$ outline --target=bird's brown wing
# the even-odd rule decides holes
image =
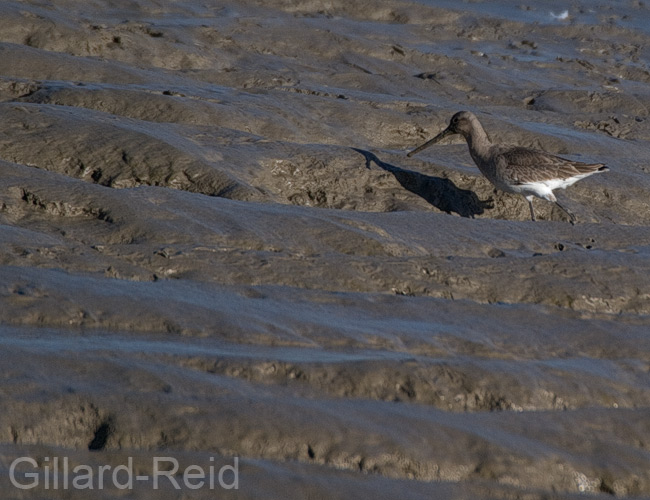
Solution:
[[[537,182],[553,179],[567,179],[578,175],[591,173],[608,168],[601,164],[588,164],[569,160],[544,152],[521,147],[503,148],[497,152],[497,164],[508,167],[501,170],[504,174],[504,179],[511,183],[518,184]]]

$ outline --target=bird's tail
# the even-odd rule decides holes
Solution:
[[[582,174],[586,174],[598,172],[604,172],[611,170],[606,165],[602,164],[586,164],[577,162],[573,164],[574,168]]]

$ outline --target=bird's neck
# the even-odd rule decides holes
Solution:
[[[487,157],[492,144],[487,134],[481,125],[477,122],[473,126],[470,134],[465,137],[467,141],[470,153],[475,160],[477,156],[482,159]]]

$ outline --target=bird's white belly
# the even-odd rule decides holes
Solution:
[[[520,194],[526,197],[532,195],[546,200],[553,201],[555,198],[552,192],[553,188],[549,186],[545,180],[544,182],[533,182],[514,185],[510,185],[508,190],[517,194]]]
[[[563,179],[551,179],[535,182],[531,182],[507,186],[509,191],[526,196],[532,195],[550,201],[556,201],[552,190],[559,189],[564,189],[570,186],[579,180],[590,174],[582,174]]]

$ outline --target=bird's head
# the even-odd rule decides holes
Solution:
[[[477,120],[474,114],[468,111],[460,111],[453,115],[447,128],[432,139],[423,144],[406,155],[410,157],[430,146],[438,142],[449,135],[460,134],[467,138],[471,133],[475,121]]]

